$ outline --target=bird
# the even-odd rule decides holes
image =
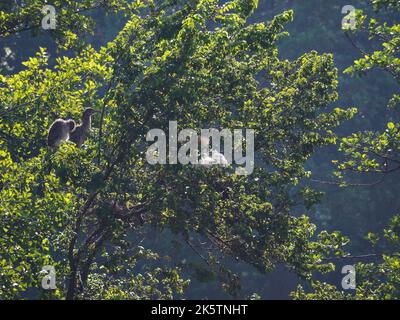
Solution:
[[[202,152],[201,157],[199,161],[199,165],[206,166],[204,167],[208,168],[213,165],[218,165],[222,167],[226,167],[230,166],[224,155],[219,152],[215,150],[212,150],[213,153],[211,157],[209,154],[203,153]]]
[[[48,134],[47,140],[47,144],[50,148],[54,149],[59,147],[62,141],[66,141],[70,139],[71,132],[75,129],[76,125],[74,120],[69,119],[67,120],[62,119],[58,119],[54,121],[50,127]]]
[[[210,148],[209,143],[209,139],[202,137],[201,136],[198,140],[199,142],[199,146],[204,145],[208,146],[207,152],[200,152],[200,156],[199,165],[208,168],[213,165],[218,165],[225,168],[229,166],[229,163],[223,154],[222,154],[218,151],[212,148]],[[212,153],[211,157],[210,155],[210,150]]]
[[[84,110],[81,124],[77,125],[70,135],[70,141],[74,142],[77,146],[79,148],[82,146],[90,130],[91,126],[91,118],[93,114],[98,113],[100,112],[92,108],[88,108]]]

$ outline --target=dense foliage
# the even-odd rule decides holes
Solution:
[[[305,281],[311,281],[316,292],[310,294],[299,288],[294,298],[354,298],[314,279],[313,275],[335,270],[335,259],[350,258],[343,248],[350,240],[338,232],[318,231],[308,216],[322,196],[310,186],[311,172],[307,164],[318,149],[339,142],[333,129],[355,115],[356,108],[342,109],[337,106],[339,78],[333,55],[311,51],[289,59],[279,57],[278,44],[287,35],[283,28],[294,18],[291,10],[276,15],[270,22],[252,22],[259,1],[250,0],[216,1],[188,1],[59,1],[56,6],[64,8],[60,17],[61,24],[52,34],[59,47],[75,49],[73,57],[61,56],[51,65],[45,48],[25,62],[23,70],[0,76],[0,298],[34,297],[68,299],[169,299],[183,296],[191,280],[183,270],[185,265],[154,249],[146,248],[143,240],[169,231],[189,247],[204,263],[208,272],[216,275],[227,293],[235,297],[240,296],[240,276],[232,270],[227,258],[252,266],[262,273],[271,271],[278,265],[283,265]],[[256,169],[250,176],[238,176],[232,169],[210,168],[206,170],[183,165],[151,165],[146,162],[146,133],[155,127],[168,131],[169,121],[178,121],[179,128],[255,129]],[[341,171],[390,173],[398,162],[395,156],[398,151],[398,125],[391,121],[383,133],[356,133],[340,142],[346,158],[338,164]],[[399,219],[394,217],[385,237],[391,244],[381,244],[383,262],[358,265],[357,298],[398,298],[399,276],[398,242]],[[381,24],[372,18],[365,30],[382,42],[382,49],[357,60],[347,73],[364,73],[374,67],[381,67],[398,80],[399,25]],[[68,141],[55,152],[46,147],[47,128],[58,117],[78,119],[86,106],[102,111],[95,119],[91,136],[80,150]],[[94,29],[93,21],[80,12],[100,6],[112,11],[122,11],[130,18],[115,39],[98,49],[86,44],[82,35]],[[0,5],[0,37],[27,29],[38,29],[42,17],[36,14],[46,1],[31,0],[21,7]],[[59,287],[54,292],[40,289],[43,265],[56,266]],[[397,9],[397,4],[392,1],[372,1],[377,8]],[[349,184],[346,174],[337,172],[338,184]],[[358,28],[362,30],[367,17],[358,12]],[[376,245],[380,245],[376,235],[371,233],[368,238]],[[394,107],[399,99],[396,94],[389,103]]]
[[[0,37],[5,37],[17,33],[25,31],[30,31],[34,34],[44,32],[42,25],[43,21],[47,22],[46,17],[49,11],[43,9],[47,4],[53,6],[56,10],[56,27],[50,31],[60,46],[66,48],[79,45],[83,45],[82,36],[93,31],[95,21],[90,17],[83,13],[102,8],[108,11],[115,12],[123,11],[127,14],[136,7],[125,0],[87,0],[83,1],[71,0],[60,0],[52,1],[51,4],[41,0],[23,0],[21,1],[5,1],[0,4]]]

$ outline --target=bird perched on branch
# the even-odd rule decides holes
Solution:
[[[49,130],[47,139],[47,143],[50,148],[58,148],[60,145],[62,141],[66,141],[70,139],[71,133],[75,128],[76,126],[75,121],[70,119],[69,120],[57,119],[52,124]]]
[[[204,166],[205,168],[209,168],[213,165],[218,165],[225,168],[229,166],[229,163],[224,155],[217,150],[213,149],[210,145],[210,141],[208,138],[200,137],[199,136],[198,142],[200,147],[200,149],[202,145],[207,146],[207,152],[202,152],[203,150],[200,153],[200,157],[199,164],[200,166]],[[212,155],[210,157],[210,151]]]
[[[70,133],[70,141],[74,142],[77,146],[79,148],[81,147],[85,140],[90,130],[91,126],[91,118],[93,114],[98,113],[100,112],[92,108],[88,108],[84,110],[83,115],[82,122],[81,124],[76,126],[74,130]]]

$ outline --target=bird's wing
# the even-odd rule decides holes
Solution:
[[[55,121],[51,127],[50,127],[48,135],[48,146],[55,146],[56,143],[61,139],[62,139],[63,123],[60,121]]]

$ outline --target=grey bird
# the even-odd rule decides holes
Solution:
[[[84,110],[83,115],[82,122],[81,124],[76,126],[74,130],[70,133],[70,141],[74,142],[77,146],[79,148],[82,146],[86,138],[89,133],[91,126],[91,118],[93,114],[98,113],[100,112],[92,108],[88,108]]]
[[[71,132],[75,129],[76,125],[74,120],[68,119],[70,120],[56,119],[52,124],[49,130],[47,139],[47,143],[49,147],[54,149],[59,147],[62,141],[66,141],[70,139]]]

